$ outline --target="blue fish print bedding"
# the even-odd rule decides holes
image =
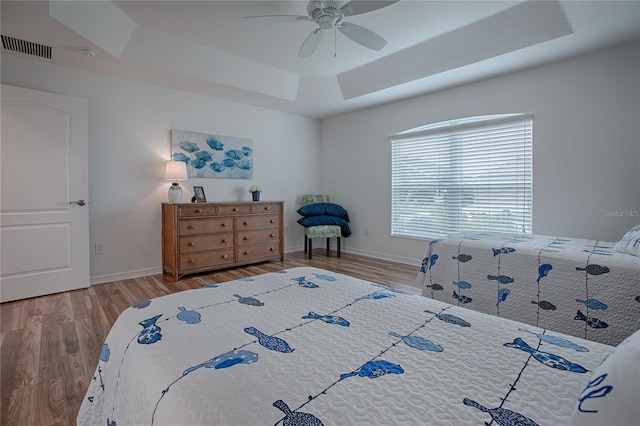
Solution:
[[[177,293],[136,304],[120,315],[105,341],[77,419],[79,425],[252,425],[419,424],[423,425],[468,424],[530,425],[569,424],[575,406],[592,373],[613,348],[602,344],[489,315],[359,279],[307,266]],[[597,305],[582,297],[584,307]]]
[[[613,250],[616,243],[538,235],[467,232],[427,241],[426,251],[417,278],[423,296],[482,312],[615,346],[640,328],[640,258]]]

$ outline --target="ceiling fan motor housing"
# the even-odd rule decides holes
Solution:
[[[340,22],[343,16],[342,11],[337,6],[337,2],[330,2],[310,1],[307,6],[307,10],[309,17],[319,25],[323,29],[330,29]]]

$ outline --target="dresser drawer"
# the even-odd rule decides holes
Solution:
[[[272,215],[258,215],[238,217],[237,220],[237,228],[239,231],[242,230],[264,228],[279,227],[280,221],[280,215],[276,214]]]
[[[275,242],[279,241],[279,229],[275,228],[268,228],[266,229],[262,229],[246,231],[242,231],[238,232],[238,245],[247,245],[263,243],[268,242]]]
[[[212,233],[229,232],[233,232],[233,218],[203,218],[201,219],[184,219],[179,221],[180,234],[181,236],[190,235],[194,235]]]
[[[208,216],[217,215],[217,206],[200,206],[196,205],[180,206],[179,209],[179,217],[193,217]]]
[[[180,237],[180,253],[188,253],[205,251],[223,248],[232,248],[234,243],[233,238],[233,233],[222,233],[220,234],[204,235],[185,237]]]
[[[234,249],[228,249],[226,250],[219,250],[207,252],[180,255],[180,270],[184,272],[195,269],[205,268],[213,266],[217,266],[234,263]]]
[[[237,205],[218,205],[218,215],[230,215],[247,214],[251,213],[251,205],[247,204],[241,204]]]
[[[282,203],[256,203],[251,205],[251,213],[278,213],[282,212]]]
[[[238,247],[237,251],[238,255],[238,262],[262,258],[267,258],[271,257],[280,256],[279,247],[279,242],[274,242],[274,243],[249,246]]]

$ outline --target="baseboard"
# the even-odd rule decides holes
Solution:
[[[149,268],[123,272],[111,274],[107,274],[95,276],[90,276],[90,285],[101,284],[110,282],[136,278],[150,275],[161,274],[162,272],[162,267],[152,267],[154,268]]]
[[[343,250],[343,252],[351,253],[373,258],[405,264],[418,267],[421,265],[421,259],[417,259],[397,256],[365,250],[349,248],[348,250]]]

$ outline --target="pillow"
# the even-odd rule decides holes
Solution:
[[[571,425],[605,425],[609,426],[638,424],[640,416],[640,329],[623,341],[607,356],[596,370],[593,376],[580,396],[572,417]]]
[[[301,207],[296,211],[301,215],[306,217],[310,216],[327,215],[337,216],[344,219],[349,222],[348,212],[344,208],[337,204],[331,203],[313,203]]]
[[[336,216],[328,215],[318,215],[314,216],[310,216],[301,218],[296,221],[301,225],[305,227],[321,225],[334,225],[343,226],[347,224],[347,221],[344,219]]]
[[[614,247],[614,250],[618,252],[630,254],[635,256],[640,257],[640,224],[630,229]]]

